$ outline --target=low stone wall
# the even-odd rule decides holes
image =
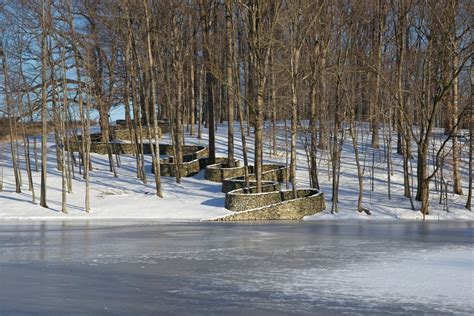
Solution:
[[[284,182],[288,180],[289,176],[288,168],[284,165],[278,164],[263,164],[262,167],[262,180],[268,180],[273,181]]]
[[[183,145],[183,159],[187,161],[195,159],[204,158],[208,156],[208,150],[205,146],[187,145]],[[113,142],[109,143],[114,153],[121,154],[134,154],[134,145],[131,143]],[[107,144],[103,142],[91,142],[90,152],[100,154],[107,154]],[[173,156],[174,154],[173,146],[169,144],[159,144],[160,155],[164,155]],[[81,144],[72,139],[69,142],[69,146],[65,149],[69,151],[78,152]],[[144,154],[151,154],[151,147],[149,143],[143,143]]]
[[[157,124],[159,128],[162,133],[169,133],[170,131],[170,122],[166,120],[159,120],[158,119]],[[116,122],[114,128],[119,129],[126,129],[126,121],[122,119],[114,121]],[[146,124],[145,120],[142,124],[142,128],[144,132],[146,129],[145,124],[146,126]],[[131,124],[134,124],[132,121]]]
[[[134,134],[133,130],[130,130],[125,128],[121,128],[119,129],[114,129],[112,133],[114,138],[114,139],[121,140],[134,140]],[[144,141],[149,139],[149,134],[147,128],[143,129],[143,137]],[[162,136],[162,130],[158,128],[158,135],[161,139]],[[154,140],[154,133],[152,133],[152,137]]]
[[[316,189],[301,189],[297,190],[298,198],[293,198],[293,194],[291,190],[275,191],[276,190],[272,185],[263,187],[263,193],[255,193],[255,188],[234,190],[226,194],[225,207],[230,210],[237,212],[214,220],[218,221],[237,221],[260,220],[299,220],[306,216],[315,214],[324,210],[325,206],[324,196],[322,192]]]
[[[231,178],[245,174],[245,166],[240,166],[240,161],[234,159],[234,167],[229,167],[228,159],[224,157],[224,160],[215,164],[208,165],[205,170],[205,179],[210,181],[217,182],[223,182],[226,178]]]
[[[207,166],[208,148],[203,146],[189,145],[183,145],[183,162],[180,166],[180,176],[185,177],[194,175]],[[174,177],[176,176],[176,167],[173,156],[160,160],[160,167],[161,175],[165,176]],[[135,154],[134,144],[130,143],[124,143],[112,142],[108,144],[114,154]],[[91,142],[90,152],[104,155],[107,154],[107,144],[102,142]],[[160,155],[174,156],[174,150],[172,145],[168,144],[159,144],[159,151]],[[78,152],[80,143],[71,140],[69,146],[67,149],[69,151]],[[151,147],[150,143],[143,143],[143,148],[144,154],[151,154]],[[152,166],[152,172],[154,173],[153,164]]]
[[[187,177],[192,176],[200,172],[207,165],[208,149],[207,147],[191,145],[184,145],[182,149],[183,149],[183,162],[179,165],[178,169],[176,165],[175,158],[171,157],[160,160],[160,172],[162,176],[172,177],[176,177],[179,168],[180,177]],[[174,155],[173,146],[168,144],[164,145],[160,144],[160,155]],[[152,164],[152,173],[154,173],[154,168]]]
[[[262,185],[276,185],[280,182],[284,182],[288,180],[288,169],[286,166],[278,164],[262,164]],[[243,174],[236,177],[223,179],[222,192],[226,193],[234,190],[246,187],[245,180]],[[256,181],[254,171],[254,166],[249,166],[249,182],[250,186],[256,186]]]
[[[281,202],[281,198],[279,195],[279,188],[272,184],[268,185],[262,186],[262,193],[256,193],[256,187],[244,188],[231,191],[226,194],[225,201],[225,208],[234,212],[239,212],[247,210],[261,207]]]
[[[179,169],[180,177],[186,177],[193,176],[201,171],[199,159],[195,159],[190,161],[181,163]],[[160,170],[161,176],[172,177],[176,177],[177,171],[176,165],[173,157],[169,158],[163,159],[160,162]],[[154,169],[152,165],[152,171],[154,174]]]
[[[168,133],[170,133],[171,126],[169,121],[165,120],[158,120],[157,124],[163,134]]]
[[[130,143],[124,143],[110,142],[109,145],[111,149],[113,154],[133,154],[134,152],[133,145]],[[90,142],[90,152],[105,155],[107,154],[107,144],[103,142]],[[73,140],[69,140],[69,146],[66,145],[66,150],[72,152],[79,152],[79,147],[82,144]]]
[[[221,192],[226,193],[237,189],[241,189],[247,187],[244,176],[240,176],[238,177],[228,178],[223,180],[222,185]],[[262,183],[263,186],[270,185],[277,186],[279,190],[280,186],[280,185],[278,181],[267,180],[263,180]],[[255,174],[250,174],[249,177],[249,186],[251,187],[256,186]]]
[[[92,133],[88,136],[90,136],[90,141],[93,142],[102,142],[102,133]],[[82,142],[82,136],[80,135],[75,135],[77,136],[72,136],[70,139],[71,142],[76,142],[76,138],[78,142]],[[110,136],[109,139],[110,140],[111,140]]]

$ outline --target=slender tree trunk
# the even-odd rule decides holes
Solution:
[[[42,127],[41,150],[41,184],[40,205],[46,208],[48,207],[46,194],[47,180],[47,137],[48,131],[47,108],[47,80],[46,76],[47,58],[47,42],[46,44],[48,30],[47,29],[48,19],[49,14],[47,15],[45,6],[48,6],[48,11],[49,13],[51,2],[45,0],[42,4],[42,21],[41,44],[41,82],[42,80],[41,89],[41,113]]]
[[[159,138],[157,118],[157,112],[156,108],[157,104],[156,95],[156,88],[154,72],[154,62],[152,53],[152,49],[150,31],[150,25],[147,0],[143,0],[143,4],[145,9],[146,31],[147,45],[147,50],[149,69],[149,74],[151,82],[151,91],[152,113],[154,141],[153,145],[150,141],[150,146],[155,174],[156,194],[159,197],[163,197],[161,185],[160,163],[159,144]],[[178,113],[179,111],[182,109],[178,109]],[[156,153],[154,152],[156,147]]]
[[[311,83],[310,100],[310,112],[311,110],[310,121],[311,142],[310,149],[310,177],[312,187],[319,189],[318,171],[317,164],[317,141],[318,143],[317,134],[318,131],[317,126],[317,110],[316,99],[317,95],[316,82]]]
[[[226,26],[227,48],[227,55],[226,53],[227,61],[226,69],[227,71],[226,75],[227,83],[226,81],[227,109],[228,131],[228,153],[227,158],[229,167],[234,167],[234,94],[232,93],[233,81],[233,61],[234,47],[233,43],[234,39],[233,33],[232,10],[232,0],[225,0],[226,10]]]
[[[8,72],[6,54],[3,50],[3,47],[0,46],[0,55],[2,58],[2,66],[4,78],[4,84],[6,107],[8,117],[9,139],[10,149],[11,153],[12,165],[15,181],[15,193],[21,193],[21,184],[19,166],[19,161],[17,157],[17,152],[18,148],[15,148],[14,143],[15,139],[14,138],[15,134],[14,127],[14,121],[16,118],[13,109],[10,91],[9,70]],[[17,102],[21,102],[20,100]]]
[[[190,84],[189,88],[190,94],[190,115],[189,120],[190,126],[189,133],[190,135],[194,135],[195,116],[196,114],[196,82],[197,74],[196,76],[197,70],[196,72],[197,67],[196,62],[197,64],[196,57],[196,51],[194,48],[194,43],[192,53],[193,51],[193,57],[191,62],[190,63]]]
[[[374,96],[374,101],[372,105],[371,122],[372,137],[371,142],[371,148],[379,148],[379,123],[380,91],[381,72],[382,64],[382,47],[384,27],[384,23],[383,0],[378,0],[378,26],[376,44],[376,68],[377,66],[376,80]]]
[[[458,87],[458,83],[459,79],[456,75],[453,80],[452,87],[452,105],[450,117],[451,123],[453,127],[452,134],[452,148],[453,170],[453,190],[455,194],[463,195],[461,180],[460,165],[460,148],[458,140],[458,130],[456,122],[458,115],[458,102],[459,98]],[[456,70],[458,68],[457,57],[455,56],[452,61],[453,65],[453,70]]]
[[[183,139],[182,127],[181,123],[182,119],[182,87],[183,83],[182,74],[182,66],[181,62],[175,62],[178,63],[175,68],[176,74],[176,100],[177,102],[176,107],[175,124],[176,128],[175,133],[175,138],[176,154],[175,159],[177,166],[176,175],[176,179],[177,183],[180,183],[180,166],[182,165],[183,153],[182,147]]]
[[[272,146],[271,155],[276,157],[277,153],[277,126],[276,128],[277,115],[276,110],[277,112],[276,105],[276,89],[275,85],[276,83],[275,78],[274,63],[273,54],[271,51],[270,56],[270,88],[271,112],[272,132],[271,130]]]
[[[83,165],[84,169],[85,191],[85,210],[88,214],[90,211],[90,184],[89,173],[91,164],[90,159],[90,120],[91,98],[91,89],[89,86],[88,93],[86,103],[86,108],[85,115],[83,118],[82,125],[84,125],[83,129],[85,133],[82,136],[84,143]]]
[[[207,101],[207,124],[209,137],[208,144],[209,153],[208,164],[214,164],[215,162],[216,151],[215,150],[215,130],[214,107],[214,77],[211,71],[210,32],[210,21],[208,21],[207,12],[206,13],[207,6],[204,0],[199,1],[201,19],[203,24],[203,61],[205,69],[206,77]]]
[[[293,198],[297,199],[296,174],[296,160],[297,132],[298,110],[297,87],[297,80],[299,58],[299,49],[293,48],[290,59],[291,77],[291,142],[290,165],[290,175],[292,184],[292,188]]]
[[[327,47],[323,47],[321,51],[321,57],[320,61],[321,65],[321,70],[319,73],[319,80],[321,95],[321,103],[319,119],[319,137],[318,148],[324,150],[328,149],[328,122],[327,124],[328,116],[328,108],[327,87],[326,78],[323,73],[326,67],[326,59]]]
[[[469,117],[468,121],[469,127],[469,162],[468,167],[469,165],[468,173],[469,171],[468,186],[468,195],[466,203],[465,208],[471,211],[472,202],[473,188],[473,163],[474,149],[473,130],[474,120],[473,115],[472,96],[472,92],[470,98],[471,98],[470,102],[471,102]],[[471,83],[471,92],[472,90],[472,81]],[[472,68],[472,63],[471,65],[471,70]]]

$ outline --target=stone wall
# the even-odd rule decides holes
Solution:
[[[263,193],[254,193],[255,188],[234,190],[226,194],[226,209],[237,212],[214,220],[219,221],[237,221],[260,220],[299,220],[306,216],[315,214],[324,210],[325,206],[324,196],[322,192],[316,189],[300,189],[296,191],[298,196],[295,200],[291,190],[275,191],[273,186],[266,186]]]
[[[179,166],[180,177],[187,177],[192,176],[200,172],[203,159],[207,160],[208,154],[208,147],[189,145],[183,145],[183,157],[182,162]],[[174,157],[169,157],[160,161],[160,172],[162,176],[176,177],[177,173],[177,166],[175,162]],[[173,145],[168,145],[164,146],[160,145],[160,155],[174,155]],[[153,165],[152,167],[152,172],[154,173]]]
[[[185,177],[194,175],[207,166],[208,148],[203,146],[189,145],[183,145],[183,162],[179,168],[181,177]],[[176,166],[172,156],[174,155],[173,145],[168,144],[159,144],[159,151],[160,155],[171,156],[160,160],[160,167],[161,175],[165,176],[174,177],[176,176]],[[112,142],[108,144],[114,154],[134,154],[135,151],[133,143],[124,143]],[[90,145],[90,152],[105,155],[107,154],[107,144],[102,142],[92,142]],[[80,143],[70,140],[68,151],[78,152]],[[149,143],[143,143],[143,148],[144,154],[151,154],[151,147]],[[152,171],[154,174],[153,165],[152,167]]]
[[[275,185],[280,182],[284,182],[288,180],[288,169],[286,166],[278,164],[262,164],[262,185]],[[246,187],[245,182],[243,175],[241,175],[236,177],[223,179],[222,192],[226,193],[230,191]],[[254,166],[249,166],[249,182],[250,186],[256,186],[256,181],[254,171]]]
[[[208,156],[208,150],[205,146],[185,145],[183,147],[183,160],[188,161],[195,159],[204,158]],[[114,142],[110,142],[109,145],[112,149],[113,153],[122,154],[134,154],[134,146],[132,143]],[[100,142],[91,142],[90,152],[100,154],[107,154],[107,147],[106,143]],[[159,144],[160,155],[174,156],[173,146],[169,144]],[[78,152],[81,144],[70,138],[69,144],[69,148],[65,148],[69,151]],[[151,147],[149,143],[143,143],[144,154],[151,154]]]
[[[170,131],[170,122],[166,120],[159,120],[158,119],[157,124],[159,128],[162,133],[169,133]],[[116,123],[114,127],[116,129],[126,129],[126,121],[124,120],[116,120],[115,123]],[[147,124],[144,121],[142,124],[142,128],[144,132],[146,129],[145,125]],[[134,123],[132,122],[131,122],[132,124]]]
[[[118,140],[134,140],[134,134],[133,130],[130,130],[125,128],[122,128],[118,129],[114,129],[112,133],[113,137]],[[143,137],[144,141],[149,139],[149,134],[146,128],[144,129],[143,130]],[[158,135],[161,139],[162,133],[161,129],[158,128]],[[154,140],[154,133],[152,133],[152,137]]]
[[[243,176],[238,176],[240,177],[236,177],[225,179],[222,183],[222,185],[221,192],[225,193],[238,189],[245,188],[246,186],[245,177]],[[267,180],[263,180],[262,183],[263,186],[268,185],[278,186],[279,189],[281,184],[277,181]],[[251,187],[256,186],[255,174],[250,174],[249,177],[249,186]]]
[[[130,143],[124,143],[110,142],[109,145],[112,150],[112,153],[117,154],[133,154],[134,152],[133,145]],[[90,152],[105,155],[107,154],[107,144],[103,142],[90,142]],[[69,142],[69,146],[66,145],[66,151],[79,152],[79,147],[82,143],[71,140]]]
[[[225,208],[234,212],[239,212],[251,209],[257,208],[276,203],[280,202],[279,191],[277,186],[272,184],[268,185],[262,186],[262,193],[256,193],[256,187],[244,188],[231,191],[226,193],[225,202]]]
[[[180,177],[187,177],[192,176],[198,173],[206,166],[208,154],[208,147],[189,145],[183,145],[183,161],[179,167]],[[177,167],[175,162],[174,157],[170,157],[160,160],[160,172],[162,176],[172,177],[176,177],[177,173]],[[166,145],[160,143],[160,155],[174,155],[173,146],[168,144]],[[152,173],[154,173],[154,168],[152,164]]]
[[[284,165],[278,164],[263,164],[262,167],[262,180],[269,180],[273,181],[284,182],[288,180],[289,176],[288,168]]]
[[[226,179],[242,175],[245,173],[245,166],[240,166],[240,161],[234,159],[234,167],[229,167],[228,160],[227,158],[223,158],[225,159],[221,162],[207,166],[205,170],[205,179],[210,181],[217,182],[222,182]]]
[[[201,171],[199,159],[195,159],[188,162],[184,162],[181,164],[179,169],[180,173],[180,177],[186,177],[193,176]],[[176,177],[177,171],[176,165],[173,157],[169,158],[163,159],[160,162],[160,170],[161,176],[172,177]],[[152,164],[152,171],[154,174],[154,169]]]

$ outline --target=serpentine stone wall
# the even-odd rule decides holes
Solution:
[[[181,177],[185,177],[195,175],[202,169],[206,167],[209,153],[207,147],[192,145],[183,145],[183,161],[179,168]],[[160,167],[161,175],[163,176],[176,177],[176,165],[173,157],[174,153],[174,149],[172,145],[168,144],[159,144],[159,151],[160,155],[171,156],[160,160]],[[134,154],[135,152],[134,145],[130,143],[110,142],[109,145],[114,154]],[[104,155],[107,154],[107,144],[102,142],[91,142],[90,152]],[[71,140],[67,149],[69,151],[78,152],[80,143]],[[150,143],[143,143],[143,148],[144,154],[151,154],[151,147]],[[153,165],[152,167],[152,171],[154,174]]]
[[[225,207],[230,210],[237,212],[214,220],[218,221],[237,221],[260,220],[299,220],[306,216],[315,214],[324,210],[325,208],[324,196],[322,192],[316,189],[301,189],[297,190],[297,198],[293,198],[293,194],[291,190],[276,191],[274,186],[271,185],[263,187],[262,193],[255,193],[255,188],[245,189],[237,189],[226,194]]]
[[[240,166],[240,161],[234,159],[234,167],[229,167],[228,159],[224,157],[224,161],[214,164],[208,165],[205,170],[205,179],[210,181],[217,182],[223,182],[225,179],[234,177],[239,176],[245,173],[245,166]]]
[[[207,162],[208,157],[209,153],[207,147],[199,146],[187,145],[183,145],[183,157],[182,162],[177,169],[175,158],[171,157],[160,160],[160,172],[162,176],[176,177],[178,169],[180,173],[180,177],[187,177],[192,176],[200,172],[201,169],[205,167],[204,163]],[[160,145],[160,155],[174,155],[173,147],[170,145],[164,146]],[[152,164],[152,173],[154,173],[154,169]]]
[[[222,185],[221,192],[225,193],[238,189],[245,188],[247,187],[244,176],[238,176],[240,177],[236,177],[225,179],[223,180]],[[268,180],[263,180],[262,182],[262,186],[271,185],[280,188],[280,183],[276,181]],[[249,187],[251,187],[256,186],[256,182],[255,175],[253,174],[249,174]]]
[[[109,145],[111,149],[113,154],[133,154],[134,152],[133,145],[130,143],[126,143],[110,142]],[[90,142],[90,152],[105,155],[107,154],[107,144],[104,142]],[[66,146],[66,150],[72,152],[79,152],[79,147],[81,143],[74,140],[69,140],[69,146]]]
[[[130,130],[125,128],[121,128],[119,129],[114,129],[112,133],[114,138],[118,140],[133,140],[134,138],[134,134],[133,130]],[[143,139],[149,140],[149,134],[147,128],[143,129]],[[162,132],[160,128],[158,128],[158,137],[160,137],[161,139],[162,133]],[[154,133],[151,134],[152,138],[154,138]]]
[[[263,164],[262,167],[262,180],[276,181],[280,182],[284,182],[289,179],[288,178],[289,172],[288,174],[288,169],[286,166],[278,164]]]
[[[193,159],[204,158],[208,156],[208,150],[205,146],[187,145],[183,145],[183,159]],[[115,141],[111,141],[109,144],[113,151],[113,153],[122,154],[135,154],[134,145],[131,143],[119,142]],[[90,151],[92,153],[103,154],[107,154],[107,144],[103,142],[91,142],[90,145],[91,146]],[[167,144],[159,144],[160,155],[174,156],[173,145]],[[68,151],[77,152],[79,151],[79,147],[81,143],[74,140],[70,139],[68,148],[66,148]],[[151,154],[151,147],[149,143],[143,143],[144,154]]]
[[[262,193],[256,193],[256,187],[246,188],[239,189],[231,191],[226,194],[225,201],[225,208],[234,212],[239,212],[247,210],[261,207],[276,203],[281,202],[281,198],[279,195],[279,189],[276,185],[270,184],[271,185],[262,186]]]
[[[157,124],[159,128],[162,133],[169,133],[170,131],[170,122],[166,120],[159,120],[158,119]],[[115,125],[114,127],[117,129],[126,129],[126,121],[124,120],[116,120]],[[146,129],[145,125],[146,125],[144,121],[142,124],[142,128],[144,132]]]
[[[179,168],[175,168],[177,167],[175,163],[174,157],[163,159],[160,162],[160,170],[161,176],[176,177],[178,169],[180,173],[180,177],[184,177],[193,176],[201,171],[199,159],[195,159],[190,161],[184,162],[180,164]],[[152,171],[154,174],[154,169],[152,164]]]
[[[280,182],[284,182],[288,180],[288,169],[286,166],[278,164],[262,164],[262,185],[279,185]],[[230,191],[246,187],[244,175],[244,169],[242,169],[242,173],[240,175],[230,178],[225,178],[222,182],[222,192],[226,193]],[[256,186],[256,180],[254,172],[254,166],[249,166],[249,186]]]

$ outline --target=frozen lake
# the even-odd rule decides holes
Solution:
[[[90,222],[71,221],[67,222],[0,222],[0,314],[90,314],[94,313],[131,315],[138,314],[255,314],[264,315],[287,314],[356,314],[361,313],[384,314],[470,314],[474,309],[474,223],[450,222],[312,222],[270,223],[198,223]]]

